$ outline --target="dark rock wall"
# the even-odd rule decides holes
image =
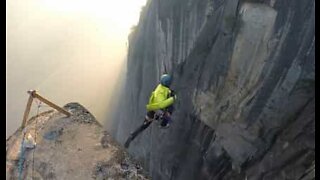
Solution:
[[[179,98],[176,104],[176,111],[173,116],[174,121],[171,127],[165,130],[160,129],[154,124],[133,141],[129,149],[130,153],[142,161],[154,179],[265,179],[312,179],[314,175],[315,140],[314,89],[315,58],[314,54],[315,40],[315,0],[248,0],[244,1],[234,0],[150,0],[142,10],[139,24],[129,36],[129,50],[125,88],[114,121],[114,135],[119,142],[123,143],[131,131],[141,124],[146,113],[145,106],[151,92],[156,86],[162,73],[167,72],[172,74],[174,78],[172,88],[176,90]]]

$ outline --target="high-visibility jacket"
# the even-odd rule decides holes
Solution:
[[[146,106],[147,111],[152,111],[156,110],[163,109],[173,104],[174,103],[174,99],[173,97],[169,97],[171,92],[171,91],[168,87],[162,86],[164,85],[159,84],[156,88],[151,94],[150,99],[149,97],[149,102]]]

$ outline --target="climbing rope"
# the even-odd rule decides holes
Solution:
[[[21,180],[22,176],[23,165],[24,161],[24,152],[25,154],[24,141],[26,132],[24,130],[23,132],[23,138],[21,143],[20,154],[18,166],[19,178],[19,180]]]
[[[25,154],[26,150],[25,143],[26,133],[26,129],[24,129],[23,132],[22,143],[21,141],[20,155],[18,165],[19,180],[22,180],[22,175],[23,167],[25,159]],[[34,155],[36,147],[37,137],[37,128],[38,118],[36,118],[35,126],[34,131],[34,139],[35,145],[33,149],[32,160],[32,179],[34,179]],[[39,110],[41,106],[41,101],[37,101],[37,117],[39,114]]]
[[[37,117],[36,119],[34,131],[34,138],[35,146],[33,150],[32,163],[32,179],[34,179],[34,155],[36,147],[37,141],[37,125],[38,119]],[[38,117],[39,114],[39,110],[41,106],[41,101],[38,101],[37,111],[37,115],[36,116]]]

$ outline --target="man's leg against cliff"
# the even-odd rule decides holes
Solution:
[[[152,122],[152,120],[145,119],[142,125],[132,133],[131,134],[127,140],[125,144],[125,147],[128,148],[130,143],[131,143],[131,141],[135,139],[135,137],[148,127]]]
[[[166,108],[166,111],[170,113],[171,116],[172,114],[175,109],[173,105],[170,105],[170,106]]]
[[[126,149],[127,148],[132,140],[134,140],[135,137],[148,127],[152,123],[155,112],[153,111],[149,111],[146,116],[144,121],[142,125],[132,133],[131,134],[127,140],[125,144]]]
[[[174,108],[172,105],[168,107],[165,109],[165,112],[162,118],[162,121],[160,125],[163,127],[166,127],[168,123],[171,123],[172,119],[171,120],[171,116],[174,110]]]
[[[145,120],[144,120],[143,124],[131,134],[132,141],[138,134],[139,134],[148,127],[150,127],[148,126],[152,123],[152,119],[151,121]]]

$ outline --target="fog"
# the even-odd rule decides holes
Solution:
[[[141,7],[145,4],[145,0],[94,0],[88,1],[78,0],[7,0],[6,30],[7,34],[6,45],[6,108],[7,138],[20,126],[28,97],[27,90],[36,89],[40,94],[58,105],[62,106],[70,102],[78,102],[85,106],[101,123],[105,124],[111,107],[109,103],[116,100],[114,93],[119,91],[120,76],[124,69],[127,47],[127,37],[131,27],[137,23]],[[35,115],[36,111],[35,103],[29,116]],[[50,108],[42,107],[39,112],[42,112]]]

